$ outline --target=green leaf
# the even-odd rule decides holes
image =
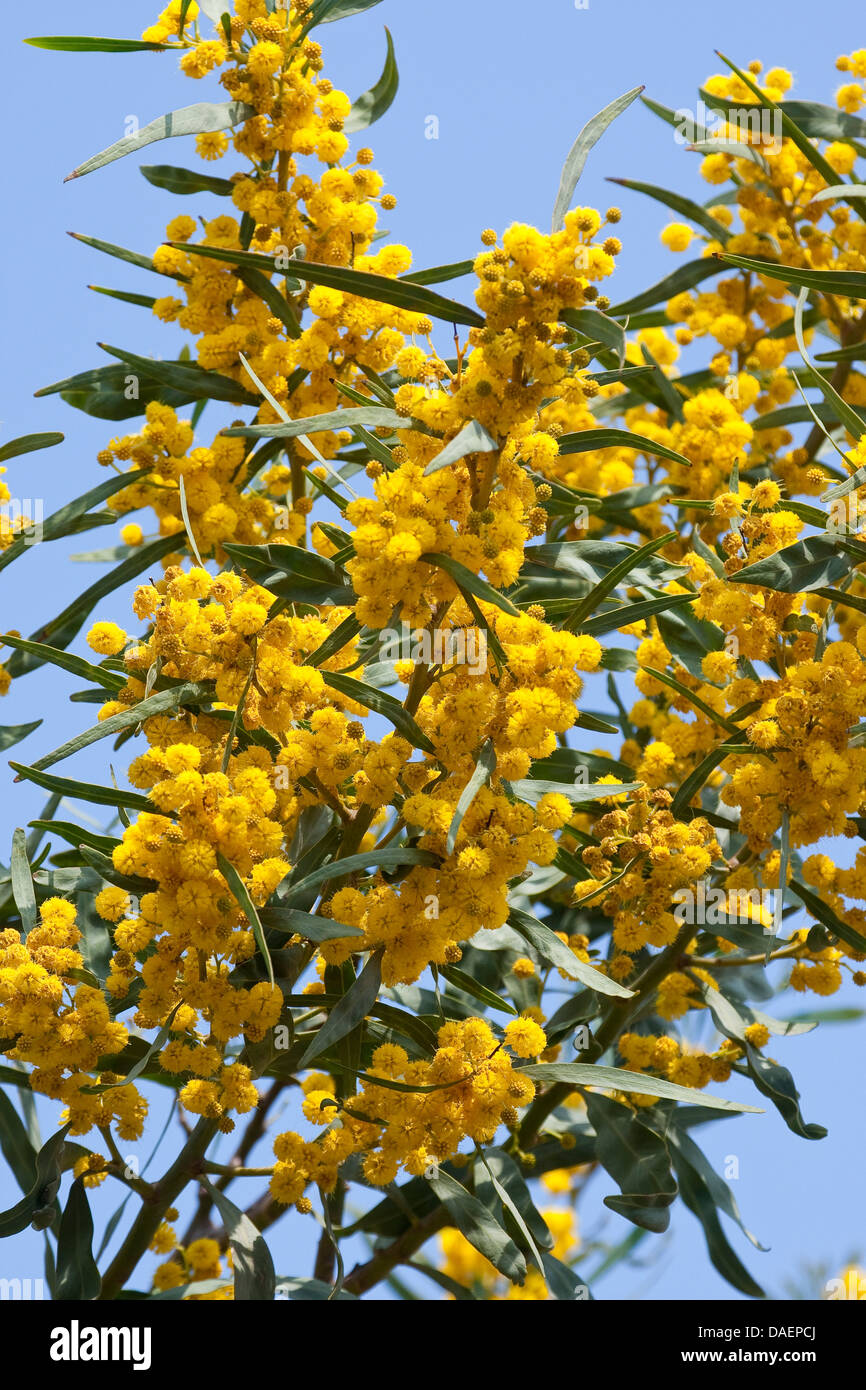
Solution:
[[[9,766],[16,772],[17,778],[22,778],[59,795],[92,803],[126,808],[158,814],[158,808],[146,797],[139,793],[91,784],[42,772],[37,768],[10,761]]]
[[[189,682],[184,682],[179,685],[153,694],[130,708],[108,718],[84,731],[32,764],[33,769],[40,771],[62,760],[96,741],[135,726],[152,716],[174,710],[192,701],[199,705],[204,700],[209,701],[214,698],[213,693],[207,686]]]
[[[629,793],[638,789],[642,784],[637,782],[616,784],[598,783],[578,783],[570,785],[566,782],[547,781],[535,778],[517,779],[511,783],[512,790],[519,799],[535,804],[545,795],[556,793],[567,797],[572,803],[577,805],[590,801],[603,800],[609,797]]]
[[[265,964],[269,982],[274,988],[274,977],[273,966],[261,921],[244,882],[237,870],[221,853],[217,852],[217,864],[231,891],[253,932],[257,945]]]
[[[0,726],[0,752],[20,742],[44,722],[40,719],[28,724],[20,725]]]
[[[334,22],[368,10],[380,2],[380,0],[315,0],[311,13],[311,17],[306,26],[307,30],[315,25]]]
[[[1,643],[26,654],[38,658],[32,665],[49,663],[102,686],[107,691],[116,691],[122,688],[126,682],[123,676],[102,666],[96,666],[78,656],[31,639],[15,637],[10,634],[3,634]]]
[[[152,166],[140,166],[140,171],[150,184],[178,195],[186,195],[201,192],[208,192],[222,196],[231,196],[235,186],[231,180],[171,165],[156,165]]]
[[[376,427],[409,428],[410,422],[397,415],[395,411],[380,405],[342,409],[307,418],[263,425],[235,426],[222,431],[225,435],[252,438],[294,438],[302,435],[350,429],[359,425]]]
[[[551,928],[530,914],[518,909],[511,908],[508,921],[510,925],[543,959],[597,993],[618,998],[633,997],[633,992],[589,965],[579,960],[566,944],[562,942]]]
[[[351,855],[331,862],[306,874],[296,882],[291,882],[282,900],[287,905],[291,900],[307,894],[314,888],[332,880],[336,882],[349,874],[370,869],[392,869],[406,865],[438,866],[440,859],[429,851],[424,851],[402,846],[390,846],[384,849],[375,849],[362,854]]]
[[[428,464],[424,471],[426,475],[448,466],[474,453],[495,451],[499,449],[499,444],[479,422],[473,419],[463,426],[459,432]]]
[[[596,308],[586,308],[565,310],[561,316],[562,321],[583,335],[589,340],[596,340],[617,353],[621,367],[625,361],[626,341],[623,326]]]
[[[742,1219],[736,1199],[730,1187],[718,1174],[686,1131],[684,1123],[691,1112],[673,1112],[673,1124],[665,1126],[665,1136],[673,1157],[680,1157],[696,1171],[708,1190],[715,1205],[726,1215],[737,1224],[753,1246],[762,1252],[767,1249],[745,1225]]]
[[[520,1071],[536,1081],[569,1084],[575,1087],[588,1086],[654,1096],[734,1112],[764,1113],[757,1108],[673,1083],[665,1079],[632,1072],[621,1068],[579,1063],[542,1063],[521,1067]]]
[[[356,1296],[342,1288],[336,1295],[332,1286],[321,1280],[311,1278],[277,1277],[276,1292],[281,1298],[285,1296],[292,1301],[330,1301],[334,1299],[342,1301],[357,1301]],[[379,0],[371,0],[373,4]]]
[[[279,596],[290,601],[317,604],[351,604],[354,600],[354,592],[348,585],[344,572],[326,557],[292,546],[273,545],[251,546],[228,544],[224,547],[237,566],[245,570],[259,582]]]
[[[446,839],[446,855],[450,856],[453,852],[460,826],[475,797],[482,787],[488,783],[496,765],[496,753],[492,740],[486,739],[482,745],[472,775],[460,794]]]
[[[812,365],[807,352],[803,332],[803,314],[808,290],[802,289],[798,296],[794,316],[795,332],[798,348],[806,366],[809,379],[819,388],[838,421],[858,440],[862,432],[862,423],[859,415],[839,394],[831,383]]]
[[[99,342],[102,349],[143,374],[147,379],[159,382],[194,399],[212,399],[226,401],[241,405],[258,405],[258,398],[232,379],[210,370],[181,361],[165,361],[145,357]]]
[[[36,1176],[36,1150],[25,1125],[14,1105],[4,1091],[0,1090],[0,1149],[20,1188],[26,1194],[33,1186]]]
[[[464,589],[480,600],[491,604],[512,616],[518,616],[519,611],[511,601],[486,581],[465,566],[448,555],[437,552],[421,554],[421,560],[434,565],[446,572],[460,589]]]
[[[111,836],[99,834],[79,824],[55,819],[38,819],[27,823],[31,827],[55,834],[65,841],[77,847],[83,844],[109,856],[121,841]]]
[[[202,102],[181,108],[156,119],[133,134],[125,137],[85,161],[70,173],[65,181],[82,176],[131,153],[135,153],[147,144],[171,137],[220,131],[241,124],[255,116],[255,109],[241,102],[208,103]]]
[[[64,36],[45,36],[26,38],[23,42],[40,49],[63,52],[95,52],[118,53],[142,51],[162,51],[171,46],[160,42],[100,37]]]
[[[733,734],[730,738],[719,744],[707,754],[684,780],[676,792],[670,809],[675,818],[680,818],[689,806],[692,800],[700,791],[715,768],[729,756],[741,752],[754,752],[753,746],[743,742],[744,734]]]
[[[661,548],[672,541],[676,536],[676,532],[666,532],[637,548],[627,550],[622,560],[612,566],[607,572],[580,602],[569,616],[564,626],[570,630],[579,629],[584,621],[592,614],[618,585],[634,570],[648,560]]]
[[[202,1175],[199,1179],[214,1203],[225,1226],[233,1256],[234,1298],[238,1301],[273,1301],[275,1293],[276,1278],[270,1252],[264,1238],[248,1216],[234,1205],[223,1192]]]
[[[8,442],[0,448],[0,463],[4,463],[14,457],[48,447],[52,447],[61,443],[65,437],[61,432],[43,432],[30,434],[18,437]]]
[[[756,585],[787,593],[799,593],[832,585],[850,572],[852,565],[843,540],[822,535],[802,539],[765,558],[745,567],[729,578],[730,582]]]
[[[709,1166],[700,1151],[687,1136],[675,1130],[667,1136],[671,1147],[671,1154],[681,1199],[701,1223],[712,1264],[727,1282],[748,1297],[761,1298],[766,1296],[763,1289],[757,1284],[730,1245],[717,1215],[718,1190],[710,1185],[713,1179],[730,1195],[728,1188]],[[688,1160],[692,1153],[704,1162],[701,1168]]]
[[[620,1187],[621,1195],[604,1197],[604,1205],[642,1228],[659,1233],[667,1229],[670,1219],[669,1209],[677,1194],[677,1185],[671,1173],[669,1153],[663,1140],[628,1107],[594,1091],[584,1093],[588,1117],[597,1134],[596,1151],[598,1160]]]
[[[343,129],[348,135],[367,128],[384,115],[395,99],[399,83],[399,75],[395,57],[393,41],[389,29],[385,27],[387,47],[385,64],[381,75],[375,85],[355,100],[345,121]]]
[[[472,272],[474,263],[471,259],[443,265],[424,270],[409,272],[398,278],[414,284],[426,285],[439,283],[467,275]]]
[[[152,309],[156,301],[155,297],[93,285],[87,287],[93,291],[109,297],[141,307]]]
[[[632,315],[662,302],[666,302],[680,293],[693,288],[706,279],[721,272],[722,268],[718,256],[698,259],[684,264],[647,290],[607,310],[608,316],[617,316]]]
[[[25,937],[36,926],[38,915],[35,892],[26,846],[26,837],[24,829],[20,827],[14,831],[13,835],[10,872],[13,898],[21,919],[23,933]]]
[[[303,936],[308,940],[319,943],[329,940],[350,937],[363,937],[364,933],[361,929],[332,919],[308,913],[297,909],[278,904],[261,909],[259,916],[264,927],[298,934]]]
[[[60,1223],[56,1258],[57,1262],[54,1295],[55,1301],[89,1301],[98,1298],[102,1283],[100,1273],[92,1254],[93,1222],[82,1177],[72,1183]]]
[[[157,273],[152,258],[129,250],[120,246],[81,234],[73,232],[68,232],[72,238],[83,243],[108,255],[140,268],[146,269]],[[175,274],[170,279],[187,281],[188,277]],[[36,395],[45,393],[38,391]]]
[[[635,451],[670,460],[685,467],[691,467],[690,461],[681,454],[668,447],[632,431],[616,428],[598,428],[562,435],[559,441],[559,452],[561,456],[579,453],[591,452],[612,447],[627,448]]]
[[[125,487],[145,477],[150,470],[142,469],[124,475],[122,480],[114,476],[64,506],[44,520],[41,527],[41,542],[57,539],[81,529],[74,524],[94,506],[115,494]],[[0,554],[0,571],[31,547],[27,536],[22,536]]]
[[[38,1153],[35,1162],[35,1180],[26,1195],[15,1206],[0,1214],[0,1238],[18,1234],[36,1219],[40,1230],[51,1224],[56,1212],[56,1195],[60,1185],[64,1143],[71,1124],[67,1123],[55,1132]]]
[[[732,233],[704,208],[687,198],[660,187],[637,181],[620,178],[607,178],[609,182],[644,194],[663,204],[704,229],[712,238],[725,244]]]
[[[639,86],[620,96],[591,118],[578,135],[570,150],[563,167],[558,192],[554,206],[551,230],[554,235],[563,225],[565,217],[586,162],[589,152],[611,124],[645,89]]]
[[[362,1024],[376,1001],[381,984],[381,952],[376,952],[370,956],[364,968],[347,992],[330,1012],[326,1022],[313,1037],[298,1065],[299,1070],[309,1066],[312,1060],[346,1037]]]
[[[805,1123],[799,1108],[799,1095],[790,1072],[784,1067],[757,1051],[748,1041],[745,1030],[747,1025],[732,1002],[718,990],[700,982],[701,993],[719,1031],[739,1044],[743,1050],[749,1073],[758,1090],[773,1103],[792,1132],[806,1139],[815,1140],[826,1137],[827,1131],[822,1125]]]
[[[451,965],[441,965],[437,967],[440,975],[456,988],[466,993],[489,1009],[517,1016],[518,1012],[511,1003],[505,1000],[499,995],[476,980],[470,974]]]
[[[130,579],[135,577],[163,558],[178,549],[178,536],[162,537],[145,545],[130,548],[127,558],[119,565],[86,589],[62,612],[32,635],[31,645],[35,647],[48,641],[61,642],[65,645],[71,642],[101,597],[115,592]],[[34,652],[23,653],[9,664],[10,675],[17,677],[36,668],[43,663]],[[124,682],[120,678],[117,689]]]
[[[302,664],[314,666],[318,668],[333,657],[348,644],[360,633],[362,626],[353,613],[343,619],[340,623],[314,652],[305,657]]]
[[[866,122],[861,118],[843,111],[837,107],[832,107],[816,103],[795,100],[781,103],[781,109],[799,128],[804,134],[812,138],[831,140],[840,140],[852,143],[854,139],[866,139]]]
[[[714,259],[722,260],[743,269],[769,277],[799,289],[804,287],[827,295],[839,295],[849,298],[866,299],[866,272],[850,271],[824,271],[783,265],[761,258],[747,257],[725,253],[715,253]]]
[[[277,285],[273,284],[263,272],[247,267],[238,267],[238,277],[246,287],[268,305],[272,312],[286,327],[291,338],[298,339],[301,334],[301,325],[295,307],[279,289]]]
[[[484,1204],[443,1168],[439,1168],[436,1174],[425,1179],[439,1200],[446,1208],[454,1224],[474,1248],[493,1264],[495,1268],[513,1283],[522,1283],[526,1273],[526,1263],[516,1244],[506,1233]]]
[[[837,176],[836,172],[823,154],[809,140],[792,118],[789,112],[766,96],[748,74],[742,71],[723,54],[717,51],[719,56],[753,94],[760,109],[780,113],[783,135],[791,140],[828,185],[832,185]]]
[[[407,311],[430,316],[448,323],[484,327],[485,319],[477,311],[444,297],[429,289],[401,278],[393,278],[375,273],[291,258],[287,267],[293,275],[311,284],[320,284],[355,296],[389,304]],[[259,254],[184,243],[168,242],[190,254],[205,256],[242,266],[247,265],[271,272],[278,271],[275,258]]]
[[[601,613],[584,621],[581,625],[581,632],[598,637],[651,616],[694,602],[699,596],[695,593],[685,593],[666,596],[662,598],[638,601]]]
[[[326,671],[321,674],[325,683],[348,698],[384,716],[407,741],[428,753],[435,754],[435,747],[419,727],[413,717],[396,698],[353,678],[337,673]]]
[[[850,948],[859,953],[866,953],[866,938],[854,928],[840,918],[819,896],[796,879],[791,878],[788,885],[815,919],[823,924],[835,936],[846,943]]]

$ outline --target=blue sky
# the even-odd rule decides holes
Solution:
[[[829,102],[839,81],[834,58],[861,45],[853,4],[826,0],[807,28],[796,23],[797,5],[683,7],[635,0],[545,0],[541,3],[387,0],[369,12],[321,30],[329,76],[353,96],[369,87],[382,69],[385,23],[395,40],[402,81],[397,101],[383,121],[363,136],[398,203],[384,225],[414,250],[416,268],[475,255],[481,229],[523,220],[547,228],[564,158],[580,126],[613,98],[637,84],[669,107],[694,107],[698,84],[720,68],[716,47],[742,65],[754,58],[792,68],[796,97]],[[10,462],[8,477],[13,496],[43,499],[45,515],[103,478],[94,457],[115,429],[69,408],[56,396],[34,400],[36,388],[107,361],[97,340],[157,356],[175,356],[181,337],[143,311],[88,291],[88,283],[155,293],[152,276],[100,255],[65,236],[72,229],[151,254],[175,213],[216,209],[208,196],[182,200],[144,183],[137,163],[196,164],[192,141],[171,141],[64,186],[62,179],[78,162],[123,135],[130,115],[141,122],[221,90],[183,78],[170,55],[65,55],[38,51],[19,42],[32,32],[138,36],[159,8],[139,0],[78,0],[74,6],[46,0],[37,8],[15,7],[4,24],[10,57],[5,74],[7,205],[0,261],[7,329],[4,334],[0,440],[37,430],[63,430],[65,445]],[[866,1028],[826,1025],[808,1037],[778,1042],[775,1052],[793,1071],[803,1094],[805,1116],[829,1127],[829,1138],[813,1144],[789,1134],[774,1110],[704,1128],[701,1141],[719,1170],[733,1153],[741,1170],[734,1185],[746,1222],[772,1250],[759,1256],[732,1230],[731,1240],[759,1280],[777,1296],[805,1262],[824,1260],[832,1267],[854,1250],[864,1217],[860,1187],[848,1174],[865,1138],[862,1070],[855,1062]],[[657,239],[669,216],[659,205],[605,183],[605,175],[639,178],[706,200],[710,192],[697,175],[697,161],[637,102],[593,150],[579,188],[579,202],[623,207],[616,299],[652,283],[678,263]],[[99,576],[99,566],[67,563],[67,554],[114,543],[113,531],[107,528],[30,553],[2,575],[2,626],[29,632],[63,608],[73,594]],[[707,1264],[697,1223],[680,1208],[663,1246],[649,1238],[641,1248],[657,1251],[652,1269],[620,1268],[596,1289],[597,1297],[737,1297]],[[47,723],[11,755],[29,762],[79,729],[89,708],[67,703],[73,679],[47,669],[24,678],[3,701],[0,722],[21,723],[45,713]],[[42,794],[0,770],[3,793],[0,844],[41,810]],[[38,1274],[40,1237],[19,1236],[14,1271],[0,1246],[0,1273]],[[302,1273],[309,1262],[278,1233],[273,1237],[280,1273]],[[105,744],[69,763],[70,774],[103,776]],[[585,1218],[586,1237],[596,1235],[602,1197],[613,1185],[603,1176],[593,1179],[592,1215]],[[603,1236],[620,1239],[631,1228],[608,1213]],[[114,598],[96,614],[125,622],[126,605]],[[206,432],[225,422],[210,406],[201,425]],[[15,1197],[0,1177],[0,1206]],[[439,138],[427,139],[432,116]]]

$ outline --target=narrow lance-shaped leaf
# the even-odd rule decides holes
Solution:
[[[513,1283],[522,1283],[526,1273],[525,1259],[516,1245],[484,1204],[443,1168],[439,1168],[434,1174],[426,1179],[439,1201],[446,1207],[453,1222],[472,1246]]]
[[[144,374],[148,378],[161,382],[174,389],[192,394],[195,399],[205,398],[226,401],[243,405],[258,405],[257,398],[232,379],[213,371],[180,361],[163,361],[159,359],[145,358],[131,352],[99,342],[104,351]]]
[[[799,1093],[787,1068],[765,1056],[752,1046],[746,1035],[746,1024],[733,1003],[717,989],[701,982],[701,993],[719,1030],[742,1048],[750,1075],[758,1090],[773,1103],[792,1132],[806,1139],[815,1140],[826,1137],[827,1131],[822,1125],[804,1122],[799,1105]]]
[[[377,273],[295,259],[278,264],[275,258],[259,254],[193,244],[168,242],[187,253],[208,257],[242,266],[247,265],[270,272],[288,270],[293,275],[312,284],[319,284],[359,297],[390,304],[398,308],[439,319],[447,323],[484,327],[485,319],[478,311],[446,298],[423,286],[401,278],[392,278]]]
[[[163,714],[191,701],[213,700],[213,695],[207,686],[186,682],[178,686],[158,692],[130,708],[112,716],[86,730],[35,762],[32,766],[35,771],[42,771],[94,742],[132,727],[157,714]]]
[[[384,115],[395,99],[399,83],[399,75],[391,32],[385,27],[387,47],[385,64],[381,75],[375,85],[356,99],[352,106],[344,124],[344,131],[350,134],[367,128]]]
[[[0,1214],[0,1239],[16,1234],[23,1230],[35,1220],[41,1230],[53,1222],[56,1211],[56,1195],[59,1188],[62,1169],[63,1146],[70,1126],[68,1122],[52,1135],[36,1156],[35,1167],[36,1175],[32,1186],[26,1195],[15,1206]]]
[[[450,856],[453,852],[460,826],[475,797],[483,785],[488,783],[496,765],[496,753],[492,740],[488,739],[483,743],[471,776],[459,797],[446,839],[446,855]]]
[[[396,698],[380,691],[362,682],[336,672],[324,671],[322,675],[326,684],[343,695],[386,717],[409,742],[429,753],[435,753],[434,745],[419,727],[413,717]]]
[[[242,123],[257,115],[254,108],[241,102],[208,103],[202,102],[178,109],[156,119],[133,134],[125,137],[85,161],[68,175],[66,181],[79,177],[138,150],[147,144],[171,137],[220,131]]]
[[[661,303],[665,303],[679,293],[691,289],[709,277],[719,273],[723,268],[716,258],[701,258],[684,264],[650,288],[607,310],[608,317],[621,317],[635,314]]]
[[[835,295],[856,299],[866,299],[866,272],[842,270],[816,270],[779,264],[766,259],[736,255],[716,252],[713,258],[796,287],[810,289],[824,294]]]
[[[300,1069],[309,1066],[310,1062],[348,1035],[364,1021],[376,1001],[381,983],[381,952],[370,956],[364,968],[351,987],[331,1011],[326,1022],[313,1037],[298,1065]]]
[[[236,186],[231,180],[171,165],[154,165],[152,166],[140,166],[140,172],[152,185],[179,195],[186,195],[201,192],[210,192],[220,196],[230,196]]]
[[[594,1091],[585,1091],[584,1097],[590,1122],[597,1133],[596,1150],[599,1161],[620,1187],[621,1195],[605,1196],[603,1204],[640,1227],[656,1232],[666,1231],[670,1221],[669,1209],[677,1194],[677,1185],[671,1173],[670,1157],[664,1142],[635,1112],[617,1102]]]
[[[616,428],[598,428],[562,435],[559,441],[559,454],[566,455],[595,451],[608,448],[625,448],[667,459],[686,467],[691,467],[690,461],[683,455],[665,445],[628,430]]]
[[[562,226],[576,187],[584,168],[589,152],[611,124],[644,90],[643,86],[639,86],[620,96],[591,118],[578,135],[569,152],[562,170],[560,184],[554,206],[551,230],[554,235]]]
[[[522,1067],[520,1071],[536,1081],[568,1084],[575,1087],[582,1086],[624,1091],[637,1094],[652,1095],[689,1104],[697,1104],[721,1110],[754,1113],[763,1113],[760,1109],[673,1083],[667,1080],[614,1067],[579,1063],[541,1063]]]
[[[406,865],[438,866],[439,858],[429,851],[403,846],[393,845],[383,849],[374,850],[332,861],[305,874],[298,881],[290,883],[282,899],[286,904],[302,897],[326,882],[335,881],[355,872],[384,868],[393,869]]]
[[[565,945],[551,928],[530,914],[512,907],[509,917],[509,924],[543,959],[597,993],[612,997],[625,998],[633,996],[633,992],[585,962],[580,961],[567,945]]]
[[[104,37],[92,37],[64,35],[60,36],[45,36],[26,38],[23,42],[40,49],[61,52],[94,52],[119,53],[145,51],[162,51],[171,46],[160,42]]]
[[[30,1192],[36,1176],[36,1150],[24,1122],[12,1102],[4,1091],[0,1090],[0,1149],[19,1186],[24,1193]],[[22,1072],[22,1080],[27,1080],[27,1072]]]
[[[428,464],[425,469],[425,474],[429,474],[458,461],[473,453],[496,451],[500,445],[487,430],[477,420],[470,420],[459,432]]]
[[[276,1278],[271,1255],[264,1238],[248,1216],[237,1208],[224,1194],[204,1176],[199,1179],[212,1199],[225,1226],[233,1256],[234,1298],[239,1301],[270,1301],[274,1299]]]
[[[14,831],[12,844],[11,863],[11,878],[13,897],[21,919],[23,933],[25,937],[36,925],[38,915],[35,892],[26,846],[26,835],[24,829],[20,827]]]
[[[0,753],[21,741],[41,725],[43,721],[40,719],[28,724],[13,726],[0,726]]]
[[[5,633],[0,640],[2,644],[38,659],[33,664],[49,663],[99,685],[109,691],[118,691],[126,683],[124,677],[115,672],[101,666],[97,666],[78,656],[32,639],[25,639]]]
[[[88,1301],[98,1298],[102,1283],[99,1270],[92,1253],[93,1223],[83,1178],[78,1178],[72,1184],[60,1222],[56,1258],[57,1262],[54,1298],[58,1301]]]
[[[18,437],[0,447],[0,463],[4,463],[10,459],[32,451],[54,446],[63,442],[65,436],[59,432],[44,432],[30,434]]]
[[[670,1136],[671,1154],[681,1199],[701,1223],[712,1264],[727,1282],[739,1291],[752,1298],[766,1297],[764,1291],[752,1277],[728,1242],[716,1212],[718,1194],[707,1179],[708,1175],[689,1159],[692,1152],[703,1158],[696,1146],[685,1136],[675,1132]],[[689,1150],[684,1146],[683,1141],[692,1146]]]
[[[642,182],[623,178],[609,178],[608,181],[628,189],[642,193],[660,202],[707,231],[712,238],[725,244],[731,234],[726,227],[704,208],[687,198],[663,188]]]
[[[274,987],[274,977],[273,966],[266,940],[263,927],[248,890],[237,870],[222,854],[217,852],[217,864],[227,883],[232,894],[250,926],[263,959],[270,984]]]
[[[147,476],[149,469],[140,469],[125,475],[120,480],[115,476],[95,487],[53,513],[41,523],[39,541],[47,541],[59,538],[75,530],[75,522],[93,507],[135,482]],[[26,550],[33,541],[25,535],[18,538],[0,554],[0,569],[4,568]]]
[[[20,778],[29,781],[47,790],[72,799],[84,800],[90,803],[118,807],[126,807],[133,810],[156,813],[157,809],[154,803],[140,793],[105,787],[58,776],[10,760],[10,766],[16,774],[16,780]]]
[[[460,589],[464,589],[480,600],[491,604],[513,616],[517,616],[519,611],[511,601],[486,581],[451,556],[436,552],[422,553],[421,560],[434,565],[446,572]]]

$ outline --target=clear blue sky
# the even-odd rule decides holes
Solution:
[[[563,158],[580,126],[611,99],[638,84],[669,107],[694,107],[697,86],[721,67],[712,50],[719,48],[741,65],[756,57],[795,72],[794,96],[830,102],[839,78],[833,60],[863,43],[852,3],[826,0],[819,12],[797,0],[787,4],[683,7],[635,0],[591,0],[586,9],[564,0],[528,6],[521,0],[437,0],[436,5],[385,0],[375,10],[321,30],[329,76],[353,96],[369,87],[382,69],[385,23],[393,32],[401,74],[399,99],[383,121],[364,137],[399,204],[386,220],[393,237],[412,246],[418,268],[476,254],[480,229],[520,220],[548,227]],[[45,0],[37,9],[16,6],[6,17],[5,131],[7,195],[0,262],[5,310],[0,441],[31,431],[62,429],[66,444],[10,463],[8,478],[14,497],[42,497],[46,514],[103,478],[94,456],[116,428],[68,408],[57,396],[33,400],[36,388],[107,361],[96,340],[156,356],[174,356],[181,339],[146,312],[89,292],[87,283],[158,293],[153,278],[68,239],[65,230],[75,230],[151,254],[176,212],[208,210],[209,198],[178,199],[143,182],[137,163],[197,164],[191,141],[170,141],[64,187],[61,179],[83,159],[121,136],[128,116],[147,120],[222,90],[183,78],[170,55],[65,55],[22,47],[20,39],[34,32],[136,36],[157,17],[158,3]],[[734,1185],[746,1221],[773,1251],[760,1256],[733,1230],[730,1239],[758,1279],[776,1296],[806,1261],[838,1262],[855,1249],[864,1227],[863,1195],[849,1172],[865,1141],[862,1068],[855,1063],[866,1028],[827,1025],[808,1037],[777,1042],[776,1055],[791,1066],[804,1097],[804,1115],[829,1127],[829,1138],[813,1144],[789,1134],[774,1110],[703,1128],[702,1143],[719,1169],[728,1154],[738,1155],[741,1177]],[[706,199],[695,161],[664,126],[636,103],[592,152],[578,199],[603,208],[616,201],[625,211],[615,297],[620,299],[657,279],[677,263],[657,240],[668,214],[660,206],[603,182],[606,175],[640,178]],[[66,554],[114,543],[110,527],[30,554],[2,575],[2,626],[30,632],[102,571],[79,563],[71,579]],[[650,1237],[641,1248],[658,1252],[652,1269],[621,1269],[597,1287],[597,1297],[737,1297],[707,1264],[697,1223],[679,1208],[663,1249]],[[0,723],[22,723],[44,712],[47,724],[11,755],[29,762],[79,729],[90,708],[66,702],[75,681],[45,669],[17,683],[0,707]],[[0,771],[3,792],[0,857],[7,858],[11,829],[39,814],[42,794]],[[17,1239],[14,1270],[0,1245],[0,1274],[39,1275],[41,1238],[29,1232]],[[277,1268],[284,1274],[307,1272],[308,1260],[276,1233]],[[104,775],[105,743],[76,759],[73,770],[84,777]],[[612,1183],[596,1177],[592,1213],[584,1217],[586,1236],[597,1234],[601,1199]],[[603,1235],[618,1239],[631,1227],[608,1212]],[[101,606],[96,616],[126,620],[118,599]],[[0,1207],[16,1199],[8,1182],[0,1178]],[[205,431],[224,422],[210,406],[201,424]],[[439,139],[424,138],[429,116],[438,117]]]

